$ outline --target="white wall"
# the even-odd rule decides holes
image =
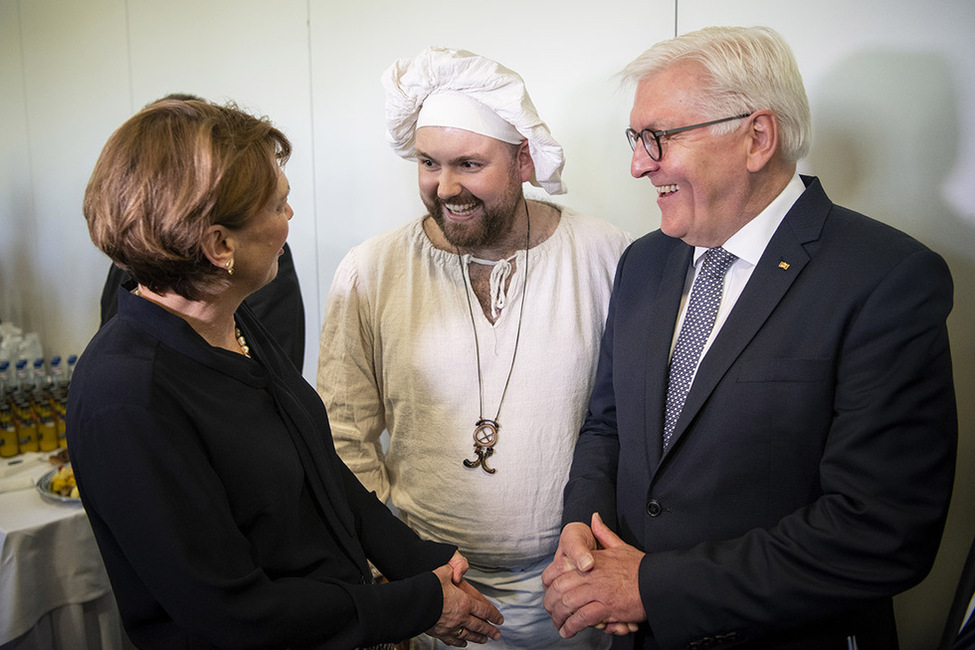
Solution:
[[[93,163],[110,132],[142,105],[169,92],[191,92],[268,114],[296,144],[288,170],[295,213],[291,238],[307,310],[306,377],[313,378],[322,309],[334,268],[350,245],[420,214],[413,167],[392,154],[383,140],[381,72],[396,58],[414,55],[429,44],[463,48],[494,58],[523,75],[540,113],[567,151],[565,204],[609,219],[638,234],[657,228],[659,217],[649,184],[628,176],[629,152],[623,136],[631,98],[618,90],[612,75],[654,41],[709,24],[768,24],[783,32],[796,51],[813,109],[814,144],[802,170],[820,175],[832,199],[908,231],[946,256],[956,281],[956,308],[950,320],[961,426],[956,492],[941,553],[929,579],[897,600],[903,649],[934,647],[975,523],[975,359],[973,287],[975,276],[975,50],[975,4],[968,0],[822,0],[816,4],[774,0],[603,0],[580,9],[559,0],[459,3],[448,0],[302,0],[167,0],[0,0],[0,318],[41,333],[49,354],[79,352],[98,326],[98,298],[109,261],[90,244],[79,205]]]

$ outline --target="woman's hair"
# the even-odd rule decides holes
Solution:
[[[285,164],[291,153],[291,142],[265,118],[249,115],[232,104],[220,106],[198,98],[186,99],[170,96],[145,107],[116,130],[108,140],[97,161],[84,196],[83,211],[92,241],[129,275],[154,292],[174,292],[193,301],[213,292],[226,283],[227,272],[213,265],[200,250],[204,234],[211,225],[220,224],[232,229],[240,228],[269,203],[277,186],[280,166]]]
[[[693,61],[702,66],[710,82],[702,90],[700,109],[710,119],[718,119],[765,109],[774,112],[778,123],[780,150],[787,162],[796,162],[808,153],[811,133],[811,117],[804,85],[791,49],[778,33],[768,27],[710,27],[655,44],[626,67],[620,74],[624,81],[636,83],[678,62]],[[737,121],[711,127],[716,134],[736,129]]]

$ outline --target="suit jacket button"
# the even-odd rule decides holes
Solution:
[[[662,507],[656,499],[653,499],[648,502],[647,507],[647,512],[651,517],[655,517],[659,516],[662,512]]]

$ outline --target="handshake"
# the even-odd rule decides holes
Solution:
[[[638,624],[646,618],[638,587],[638,571],[644,553],[625,543],[603,523],[598,514],[593,514],[591,527],[581,523],[570,523],[563,530],[553,562],[543,571],[542,580],[546,590],[544,604],[561,636],[568,639],[588,627],[601,629],[608,634],[623,635],[636,631]],[[434,571],[440,580],[444,591],[444,605],[440,621],[426,633],[450,646],[465,647],[468,642],[479,643],[500,639],[501,633],[497,626],[504,622],[499,611],[463,577],[468,568],[468,562],[457,552],[448,563]]]
[[[497,609],[463,577],[469,567],[468,562],[459,552],[455,552],[447,564],[435,569],[434,573],[440,580],[443,591],[443,608],[440,619],[426,634],[438,639],[447,645],[457,647],[465,647],[468,642],[485,643],[488,639],[499,640],[501,633],[496,626],[503,624],[503,617]]]

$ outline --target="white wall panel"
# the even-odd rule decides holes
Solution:
[[[20,12],[18,3],[12,0],[0,0],[0,119],[0,236],[0,319],[22,324],[28,316],[25,306],[26,288],[33,285],[36,233],[32,223],[33,203],[30,179],[29,146],[20,25]]]
[[[20,71],[23,76],[23,106],[28,144],[26,150],[19,146],[3,153],[4,167],[22,167],[30,175],[12,185],[18,208],[12,219],[18,226],[12,242],[17,247],[8,253],[6,240],[2,254],[28,258],[17,262],[17,277],[4,280],[4,292],[20,293],[22,327],[40,332],[48,354],[80,351],[97,326],[97,317],[93,315],[89,279],[100,262],[90,242],[81,212],[81,199],[92,166],[107,133],[126,112],[115,110],[118,96],[127,94],[125,69],[126,41],[123,6],[118,0],[94,0],[83,5],[75,3],[37,2],[19,3]],[[7,2],[4,11],[13,10],[14,4]]]
[[[266,116],[292,140],[293,154],[285,170],[291,186],[290,202],[296,214],[291,221],[289,239],[305,303],[306,317],[305,376],[313,378],[317,361],[320,306],[317,301],[319,282],[315,245],[318,224],[314,200],[312,134],[308,47],[307,7],[304,2],[267,3],[260,0],[227,0],[213,1],[171,0],[163,3],[144,0],[128,2],[133,111],[162,96],[175,92],[192,93],[217,102],[233,101],[249,112]]]

